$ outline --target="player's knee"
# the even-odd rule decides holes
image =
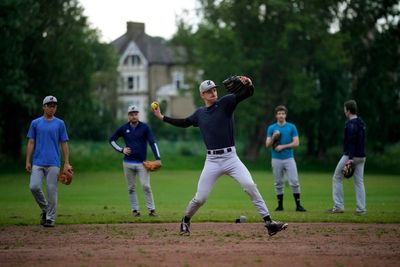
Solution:
[[[130,194],[134,194],[136,192],[135,187],[129,187],[128,190],[129,195]]]
[[[248,184],[243,184],[242,186],[245,192],[246,192],[251,195],[256,192],[258,192],[258,190],[256,184],[252,183],[246,183]]]
[[[30,184],[30,191],[33,193],[39,192],[41,189],[40,185],[34,184]]]
[[[206,202],[207,198],[207,195],[197,194],[196,195],[193,199],[193,202],[197,204],[198,205],[202,205]]]
[[[151,193],[151,187],[149,185],[145,185],[142,187],[144,192],[147,193]]]

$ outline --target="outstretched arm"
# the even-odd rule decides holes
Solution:
[[[153,109],[153,114],[160,120],[168,123],[175,126],[179,127],[186,128],[193,125],[192,121],[188,118],[181,119],[171,118],[163,115],[160,110],[160,106],[159,103],[155,109]]]

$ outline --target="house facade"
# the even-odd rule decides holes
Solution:
[[[117,91],[118,103],[117,118],[126,118],[126,111],[129,105],[136,105],[140,111],[141,115],[141,120],[146,122],[148,120],[147,116],[151,101],[157,101],[164,104],[166,108],[163,112],[164,114],[175,117],[182,117],[190,115],[195,109],[193,98],[189,85],[187,83],[188,79],[193,79],[194,75],[186,66],[185,61],[184,54],[179,48],[173,49],[169,47],[163,42],[161,38],[151,37],[145,33],[145,24],[136,22],[127,22],[127,32],[115,40],[111,43],[119,56],[119,62],[118,66],[119,78]]]

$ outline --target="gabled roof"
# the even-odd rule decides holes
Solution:
[[[128,29],[126,33],[110,43],[116,50],[119,55],[123,54],[123,53],[128,46],[132,40],[138,47],[146,58],[150,64],[166,64],[168,65],[177,63],[174,57],[174,52],[167,45],[163,43],[161,38],[152,37],[148,35],[144,32],[144,24],[131,22],[128,22]],[[136,26],[143,26],[143,28],[138,30],[137,28],[133,30],[130,27],[131,25]]]

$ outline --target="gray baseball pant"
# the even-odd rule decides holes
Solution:
[[[356,212],[366,212],[366,200],[364,182],[364,166],[367,158],[358,158],[353,158],[354,169],[354,173],[353,178],[356,196]],[[333,177],[333,194],[334,208],[341,209],[339,210],[344,210],[344,200],[343,183],[343,179],[342,170],[349,158],[345,155],[343,155],[337,165]]]
[[[186,208],[185,215],[191,218],[206,201],[211,191],[219,177],[225,174],[236,180],[250,197],[254,206],[262,218],[269,215],[269,212],[265,202],[259,192],[256,184],[255,184],[249,171],[241,161],[237,155],[233,146],[232,151],[221,155],[207,155],[204,167],[200,176],[198,183],[197,191],[194,197]]]
[[[288,180],[289,184],[292,188],[293,193],[296,194],[300,193],[300,186],[298,176],[297,167],[294,158],[290,158],[286,159],[272,159],[271,162],[273,172],[274,180],[275,191],[278,196],[284,194],[284,176],[286,173]]]
[[[60,168],[56,166],[45,167],[33,165],[31,174],[30,179],[30,184],[29,186],[34,198],[39,206],[43,212],[46,212],[46,220],[50,220],[55,222],[58,197],[58,175],[60,171]],[[46,181],[47,201],[42,190],[42,183],[45,176]]]
[[[129,163],[123,162],[123,166],[125,177],[127,182],[129,198],[131,205],[131,209],[139,211],[139,207],[136,190],[136,177],[138,177],[144,193],[146,204],[148,210],[155,210],[155,206],[152,192],[150,182],[150,176],[148,171],[144,167],[142,163]]]

